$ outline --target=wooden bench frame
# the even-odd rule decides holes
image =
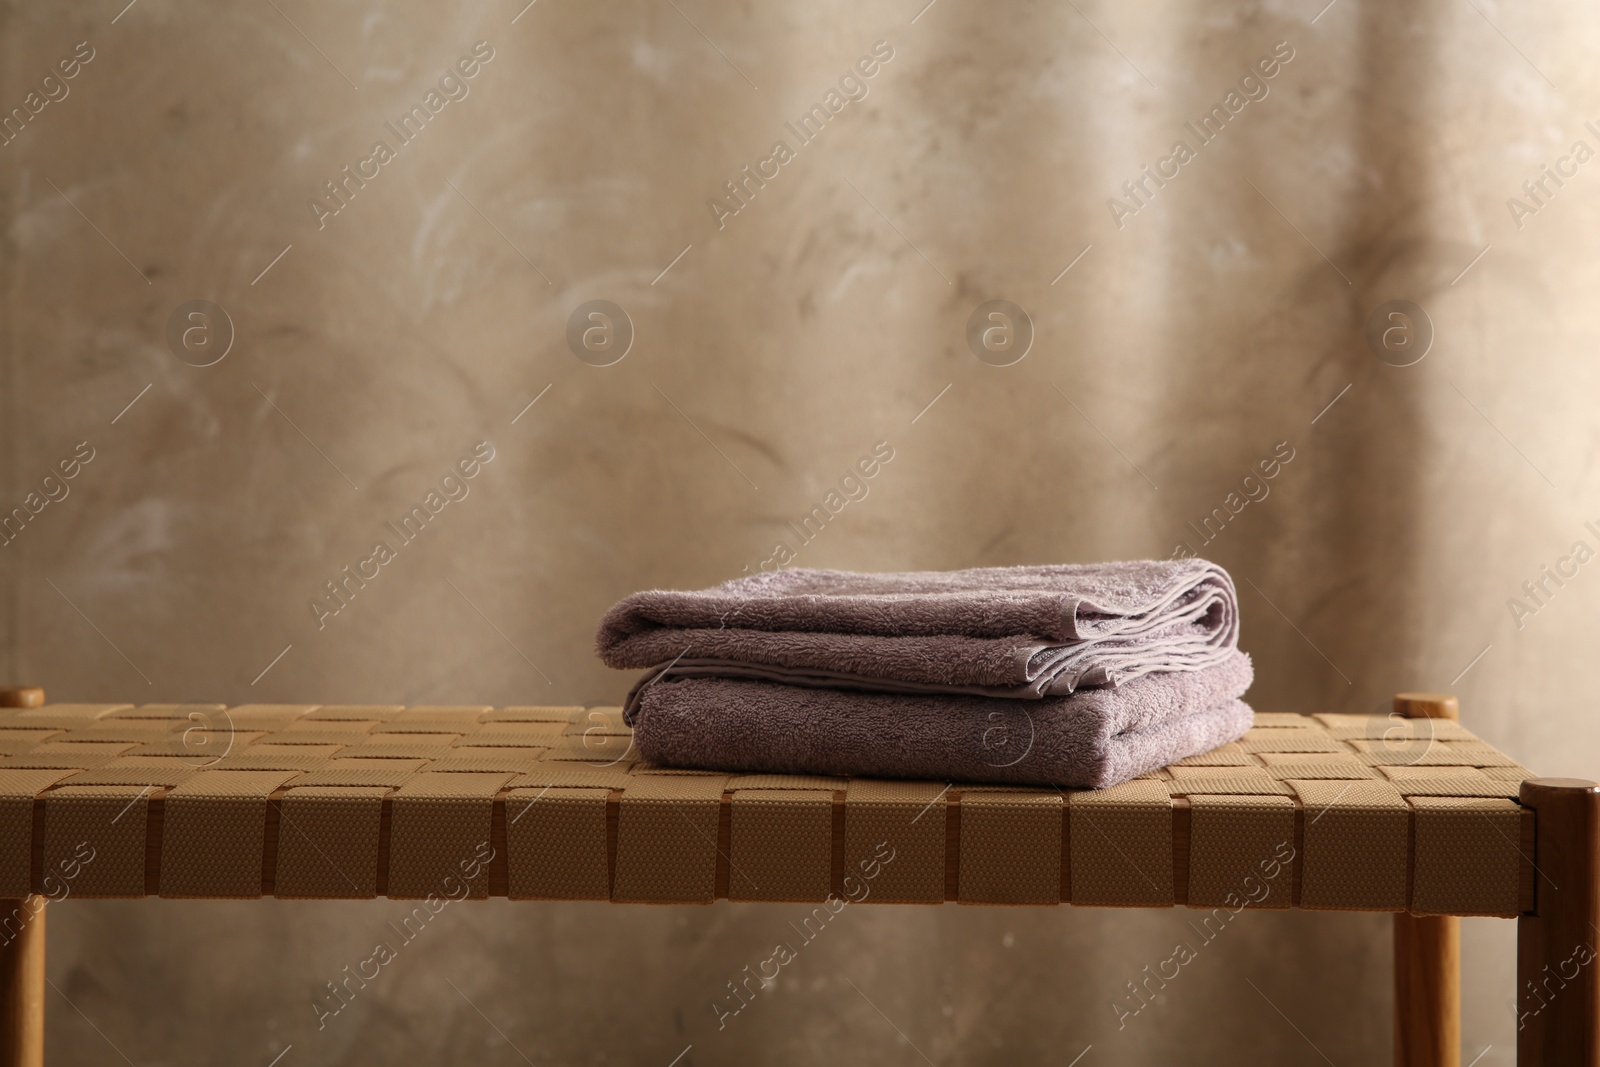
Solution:
[[[1530,779],[1521,785],[1520,803],[1531,815],[1532,835],[1525,835],[1522,849],[1532,904],[1518,918],[1518,1064],[1552,1067],[1600,1067],[1600,966],[1579,966],[1575,975],[1567,975],[1576,947],[1587,946],[1591,956],[1600,940],[1600,784],[1574,779]],[[1459,917],[1394,915],[1395,1063],[1401,1067],[1460,1067]],[[43,1067],[45,1005],[46,898],[37,895],[22,901],[0,901],[0,915],[21,908],[34,915],[0,951],[0,1067]],[[1431,694],[1402,694],[1394,701],[1397,714],[1415,718],[1458,718],[1455,698]],[[0,707],[38,707],[45,702],[42,690],[29,687],[0,689]],[[1187,818],[1174,821],[1174,853],[1187,852]]]

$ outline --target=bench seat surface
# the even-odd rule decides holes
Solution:
[[[1091,792],[929,782],[714,773],[657,767],[639,759],[619,709],[574,707],[58,704],[0,711],[0,896],[341,899],[490,897],[705,904],[720,898],[761,901],[1171,906],[1211,909],[1219,923],[1244,906],[1515,917],[1532,902],[1532,813],[1516,803],[1522,781],[1535,775],[1450,720],[1262,713],[1243,740],[1111,789]]]

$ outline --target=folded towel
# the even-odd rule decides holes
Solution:
[[[968,695],[891,694],[795,686],[753,679],[696,677],[656,682],[642,690],[633,737],[641,755],[653,763],[725,771],[923,779],[1089,788],[1110,786],[1237,739],[1251,726],[1252,710],[1239,699],[1254,677],[1248,655],[1232,650],[1216,665],[1184,673],[1147,673],[1114,688],[1084,689],[1071,696],[1021,700]]]
[[[704,591],[642,591],[619,602],[603,618],[596,643],[603,662],[622,669],[669,665],[651,680],[679,677],[750,678],[810,686],[1037,699],[1071,693],[1079,687],[1114,686],[1154,672],[1196,671],[1222,663],[1237,645],[1237,596],[1227,571],[1202,559],[971,569],[962,571],[865,574],[797,568],[739,578]],[[637,708],[636,694],[628,703],[630,721]]]

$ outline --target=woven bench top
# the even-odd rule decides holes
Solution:
[[[1260,714],[1243,740],[1109,790],[1086,792],[928,782],[710,773],[657,768],[639,760],[618,708],[58,704],[0,711],[0,896],[212,898],[487,898],[693,903],[729,900],[822,902],[831,896],[858,902],[1299,908],[1515,917],[1532,901],[1532,814],[1515,801],[1528,771],[1452,721],[1341,715]]]

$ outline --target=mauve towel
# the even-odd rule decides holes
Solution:
[[[1071,693],[1080,687],[1115,686],[1153,672],[1196,671],[1222,663],[1237,646],[1238,620],[1235,588],[1226,570],[1203,559],[870,574],[796,568],[743,577],[703,591],[647,591],[626,597],[602,619],[596,643],[602,661],[617,668],[667,667],[655,678],[691,677],[748,678],[808,686],[1036,699]]]
[[[687,678],[653,683],[643,690],[633,736],[641,755],[655,764],[725,771],[923,779],[1082,788],[1105,788],[1239,738],[1251,727],[1252,710],[1239,699],[1254,678],[1249,656],[1234,650],[1218,665],[1191,672],[1146,674],[1114,688],[1086,689],[1070,696],[1029,701],[968,695],[888,694],[794,686],[759,680],[727,678]]]

